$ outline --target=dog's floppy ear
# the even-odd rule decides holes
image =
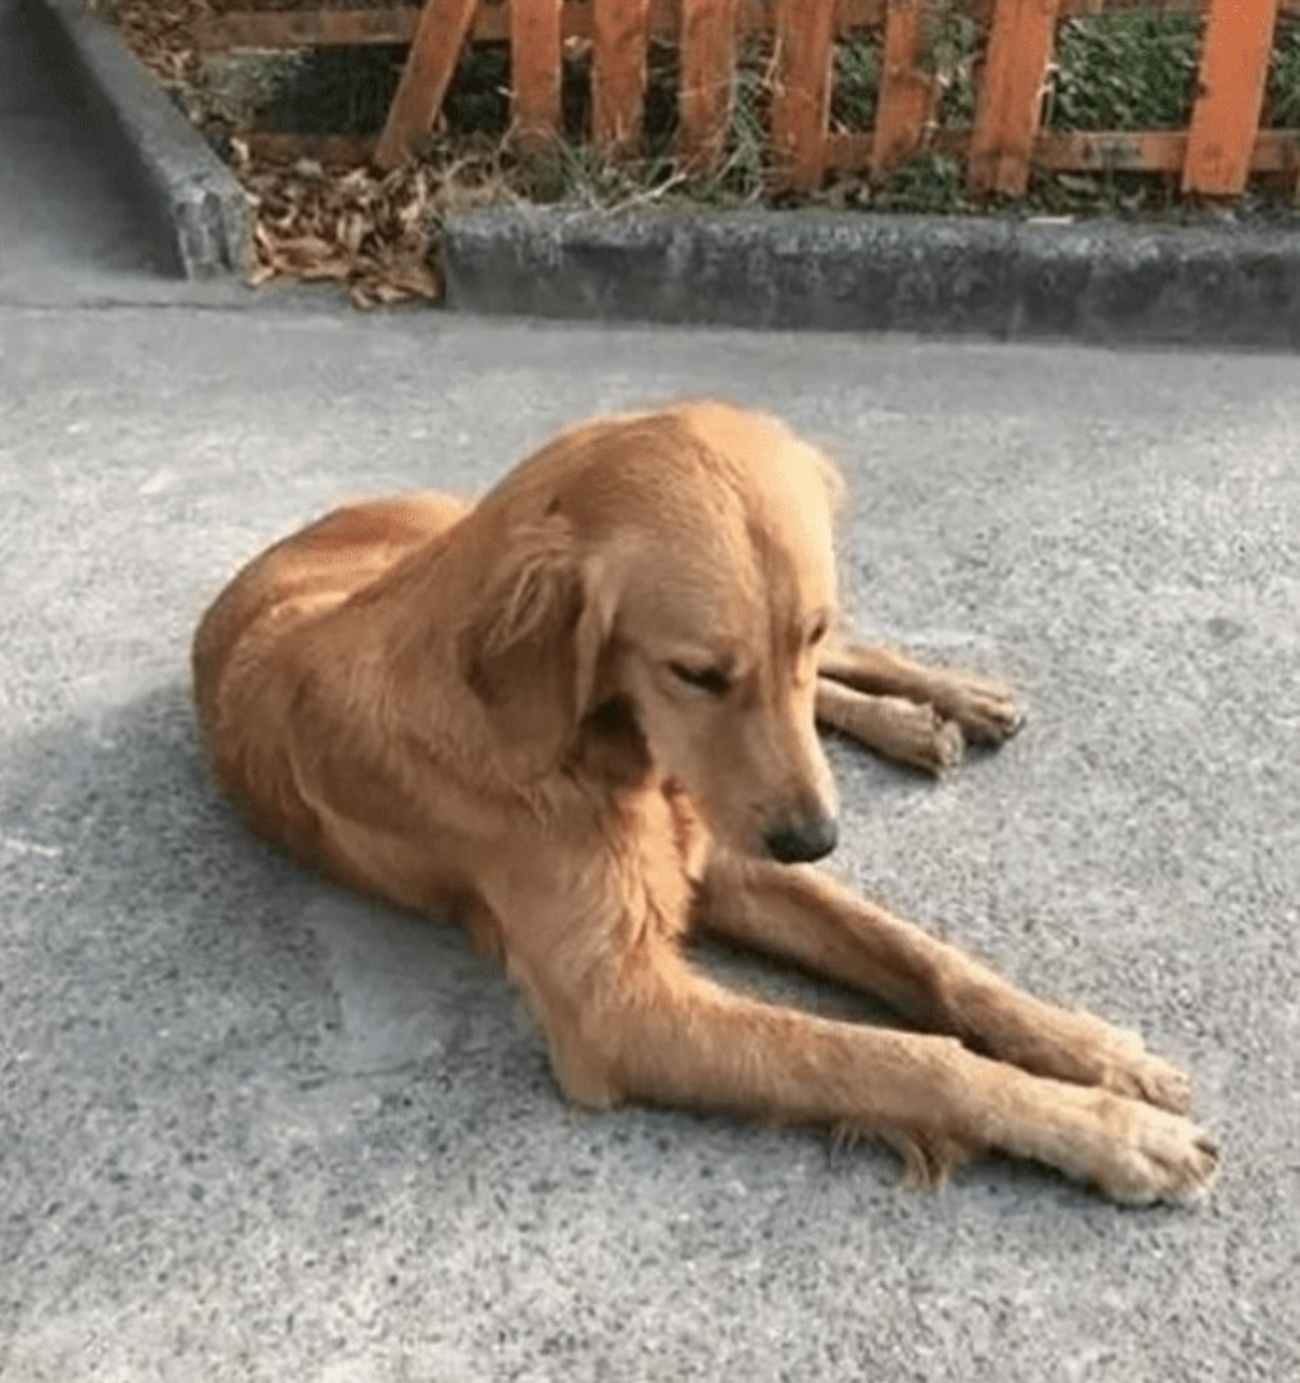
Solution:
[[[598,659],[612,622],[612,611],[598,584],[602,564],[597,554],[579,555],[569,522],[556,517],[510,534],[508,551],[500,559],[458,640],[462,674],[484,708],[495,741],[521,782],[537,778],[560,761],[590,704]]]

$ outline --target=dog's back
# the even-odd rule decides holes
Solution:
[[[202,617],[192,645],[193,682],[201,735],[213,769],[226,791],[249,810],[253,823],[301,855],[312,855],[316,823],[294,790],[292,768],[280,758],[292,738],[289,726],[310,662],[304,658],[295,677],[296,649],[305,649],[312,628],[410,554],[450,530],[467,508],[461,501],[437,494],[419,494],[343,507],[274,545],[242,569]]]
[[[465,511],[464,503],[438,494],[419,494],[363,503],[340,508],[275,544],[247,564],[221,593],[201,619],[193,644],[195,688],[202,715],[210,710],[228,670],[255,646],[289,637],[306,622],[341,603],[375,580],[406,554],[448,530]]]

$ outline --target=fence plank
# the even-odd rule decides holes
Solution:
[[[1186,131],[1095,131],[1040,134],[1034,143],[1033,160],[1036,167],[1055,172],[1095,172],[1103,170],[1179,173],[1185,165],[1188,139]],[[366,163],[374,149],[374,138],[359,136],[310,136],[252,131],[242,137],[256,156],[289,163],[306,156],[329,164],[354,165]],[[1293,174],[1300,165],[1300,130],[1264,130],[1257,135],[1249,169],[1254,174]],[[858,173],[872,167],[875,137],[872,132],[831,133],[826,140],[826,168],[833,172]],[[932,147],[939,152],[962,158],[969,149],[970,135],[967,129],[936,130]]]
[[[787,186],[799,190],[815,189],[823,174],[831,89],[834,0],[777,0],[776,27],[776,87],[772,107],[772,141],[781,177]]]
[[[921,146],[933,116],[937,90],[933,65],[922,67],[927,29],[942,17],[921,0],[888,0],[871,172],[878,177],[905,162]]]
[[[197,45],[204,53],[243,49],[279,50],[315,46],[354,46],[389,43],[396,44],[410,42],[420,14],[416,6],[390,9],[293,11],[242,11],[213,13],[196,22]]]
[[[992,31],[986,57],[985,70],[978,97],[971,147],[969,172],[971,185],[975,191],[1022,195],[1027,188],[1033,142],[1040,124],[1043,87],[1054,44],[1058,0],[995,0]]]
[[[439,112],[477,8],[479,0],[427,0],[418,22],[408,57],[375,154],[376,163],[383,169],[391,169],[402,162],[414,140],[430,130]]]
[[[1219,196],[1240,194],[1245,189],[1263,102],[1277,9],[1276,0],[1213,0],[1205,31],[1199,71],[1198,95],[1193,108],[1182,185],[1184,192]]]
[[[598,147],[616,156],[633,152],[640,140],[648,57],[648,0],[601,0],[593,5],[592,138]]]
[[[1090,131],[1042,135],[1035,141],[1034,160],[1037,165],[1052,171],[1127,170],[1174,173],[1185,167],[1189,138],[1187,131],[1113,132]],[[1293,172],[1300,164],[1300,130],[1259,130],[1254,136],[1247,156],[1249,172],[1269,174]]]
[[[512,115],[516,133],[525,141],[556,137],[561,129],[562,26],[563,0],[513,0],[510,16]]]
[[[1095,172],[1106,170],[1177,173],[1184,167],[1188,138],[1186,131],[1095,131],[1040,134],[1033,144],[1034,165],[1053,172]],[[1293,173],[1300,165],[1300,130],[1261,130],[1255,141],[1249,170],[1253,173]],[[834,133],[827,139],[826,158],[828,170],[847,173],[859,172],[871,166],[875,135],[869,133]],[[969,151],[970,131],[963,129],[940,129],[934,134],[933,149],[960,158]]]
[[[1163,15],[1194,15],[1208,13],[1215,0],[1061,0],[1058,13],[1060,19],[1106,14],[1113,15],[1138,12]],[[1281,15],[1294,16],[1300,13],[1300,0],[1275,0],[1276,8]]]
[[[311,11],[225,10],[198,18],[195,28],[198,47],[205,52],[247,49],[409,42],[421,13],[418,4],[385,7]],[[1166,15],[1207,13],[1212,0],[1059,0],[1058,18],[1141,12]],[[836,34],[877,26],[885,20],[887,0],[836,0],[834,24]],[[475,15],[470,36],[476,41],[509,41],[514,3],[482,5]],[[737,30],[741,35],[772,32],[775,0],[735,0]],[[650,30],[652,37],[674,42],[683,30],[678,0],[650,0]],[[584,3],[563,0],[562,37],[588,39],[592,36],[591,0]],[[968,0],[970,17],[980,21],[992,8],[992,0]],[[1278,0],[1279,15],[1300,16],[1300,0]],[[521,7],[534,0],[520,0]]]
[[[690,168],[708,167],[721,160],[732,115],[737,48],[736,43],[737,0],[682,0],[680,118],[679,155]]]
[[[196,20],[197,45],[205,51],[251,48],[279,49],[298,46],[409,42],[421,11],[418,3],[396,4],[355,9],[335,8],[314,11],[247,9],[224,9]],[[474,18],[470,35],[476,41],[508,41],[511,37],[515,3],[482,4]],[[863,29],[881,23],[887,0],[837,0],[834,13],[837,32]],[[725,0],[734,6],[737,31],[743,34],[771,34],[776,0]],[[682,0],[649,0],[649,29],[653,38],[676,42],[683,29]],[[562,37],[590,40],[594,33],[593,11],[598,0],[562,0]],[[1174,5],[1200,12],[1211,0],[1062,0],[1063,5],[1132,4],[1159,7]],[[1300,7],[1300,0],[1281,0],[1283,6]],[[530,7],[536,0],[518,0],[521,8]],[[970,0],[978,7],[990,0]]]

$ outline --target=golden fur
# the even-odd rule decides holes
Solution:
[[[590,1107],[639,1098],[826,1125],[888,1139],[926,1181],[983,1149],[1037,1158],[1128,1202],[1189,1199],[1209,1184],[1218,1155],[1186,1114],[1188,1082],[1127,1032],[1027,996],[961,953],[846,891],[809,863],[834,846],[835,788],[815,730],[817,719],[895,758],[938,771],[957,762],[966,737],[996,742],[1016,729],[1020,713],[1004,687],[837,638],[832,524],[841,486],[831,462],[772,416],[704,399],[585,423],[552,440],[473,507],[440,495],[417,495],[345,507],[273,547],[241,571],[203,617],[193,650],[201,731],[218,779],[259,830],[332,878],[406,908],[456,917],[504,966],[535,1014],[563,1092]],[[829,1020],[731,993],[693,969],[680,944],[689,926],[873,992],[934,1036]]]

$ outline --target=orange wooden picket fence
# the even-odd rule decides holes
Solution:
[[[1033,170],[1179,173],[1184,192],[1209,196],[1237,196],[1253,174],[1282,174],[1300,187],[1300,130],[1261,129],[1269,65],[1278,15],[1300,16],[1300,0],[427,0],[423,7],[252,11],[216,13],[201,31],[206,50],[409,43],[409,55],[373,160],[391,169],[434,127],[466,45],[487,41],[509,43],[512,126],[522,141],[555,137],[561,129],[561,78],[566,41],[589,45],[592,59],[591,140],[614,155],[634,155],[641,145],[650,41],[673,43],[679,55],[678,152],[687,164],[704,169],[721,159],[731,125],[740,41],[755,35],[771,39],[769,138],[774,183],[809,191],[833,173],[863,172],[879,178],[925,149],[963,157],[973,192],[1023,195]],[[1040,128],[1057,27],[1062,20],[1120,12],[1203,15],[1198,79],[1188,125],[1184,130],[1054,132]],[[937,24],[956,14],[971,16],[984,38],[976,70],[974,119],[969,128],[942,128],[936,119],[939,85],[932,48]],[[864,30],[878,35],[881,62],[874,128],[862,132],[831,128],[833,45]]]

